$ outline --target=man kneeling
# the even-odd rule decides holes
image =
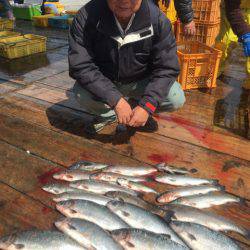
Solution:
[[[176,51],[177,47],[170,22],[154,3],[150,0],[92,0],[79,11],[75,18],[71,27],[69,39],[69,64],[70,76],[77,80],[73,90],[77,100],[86,111],[97,116],[95,123],[86,127],[86,132],[92,133],[100,130],[106,125],[118,119],[119,123],[127,126],[136,127],[151,126],[153,113],[159,111],[173,111],[183,106],[185,99],[184,93],[180,85],[176,80],[179,73],[179,65]]]

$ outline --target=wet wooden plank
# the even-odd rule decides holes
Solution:
[[[176,117],[173,115],[171,116],[165,113],[164,115],[163,113],[156,116],[159,126],[158,134],[180,140],[199,146],[219,152],[227,154],[246,160],[250,161],[250,154],[245,153],[250,151],[250,144],[249,140],[242,138],[238,138],[216,132],[206,127],[198,125],[191,121],[184,118]]]
[[[42,85],[44,86],[38,85],[32,84],[32,85],[24,89],[17,92],[18,94],[38,99],[51,103],[51,104],[58,103],[62,106],[69,107],[77,110],[84,111],[77,102],[74,97],[74,94],[70,91],[65,91],[61,89],[54,89],[56,88],[51,89],[50,86]]]
[[[180,140],[191,143],[198,146],[224,153],[229,154],[242,159],[250,161],[250,154],[246,154],[246,152],[250,151],[250,144],[248,141],[213,131],[208,128],[205,128],[196,124],[196,122],[190,121],[186,119],[176,117],[165,114],[160,114],[158,117],[159,124],[160,124],[158,133],[161,135],[170,137],[174,139]],[[47,102],[60,104],[60,106],[63,102],[65,106],[69,107],[73,107],[81,110],[81,107],[77,103],[75,99],[73,94],[69,91],[65,92],[54,89],[49,89],[38,86],[33,85],[28,88],[18,91],[18,93],[23,95],[30,96],[47,101]]]
[[[43,79],[37,82],[40,83],[53,87],[60,88],[58,89],[70,90],[72,89],[75,83],[75,80],[69,77],[69,71],[65,71],[65,72],[60,73]]]
[[[15,107],[14,100],[7,105],[3,102],[0,108],[1,112],[11,114],[28,122],[21,122],[10,117],[2,115],[1,132],[0,137],[5,140],[20,147],[32,149],[31,152],[60,164],[70,164],[77,156],[76,151],[80,152],[78,148],[85,144],[93,143],[100,147],[105,148],[118,153],[138,160],[142,162],[153,164],[165,161],[176,166],[199,169],[197,176],[211,178],[215,178],[220,180],[221,184],[226,186],[229,191],[246,198],[250,198],[249,183],[249,162],[232,156],[219,153],[184,142],[154,134],[153,138],[150,134],[137,133],[130,138],[112,135],[115,128],[114,126],[110,126],[97,136],[90,141],[85,138],[81,126],[84,122],[84,117],[71,114],[60,109],[56,106],[50,109],[50,113],[49,122],[46,112],[46,107],[28,102],[26,108],[23,103],[25,100],[19,102],[17,106],[17,111],[14,112]],[[69,154],[64,154],[61,156],[60,151],[67,147],[74,148],[71,155],[73,159],[69,161]],[[47,145],[47,138],[52,137],[59,149],[54,149],[53,145]],[[95,156],[87,146],[83,153],[83,157]],[[24,137],[29,139],[17,141],[12,131],[18,136]],[[43,133],[38,144],[37,133]],[[36,127],[34,124],[50,129],[49,130]],[[29,136],[25,136],[23,131],[28,131]],[[60,132],[54,135],[50,130]],[[119,162],[118,157],[114,162]]]
[[[10,187],[0,182],[0,199],[1,203],[0,208],[0,237],[6,235],[19,231],[26,230],[35,229],[48,230],[52,228],[54,222],[59,218],[59,214],[53,209],[51,209],[34,200]]]

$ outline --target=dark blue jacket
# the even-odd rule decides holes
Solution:
[[[116,24],[114,16],[107,4],[106,0],[92,0],[79,11],[74,20],[70,31],[69,42],[69,68],[70,76],[77,80],[81,86],[89,91],[93,94],[100,100],[114,107],[122,96],[115,84],[120,83],[125,84],[141,80],[147,77],[151,78],[146,90],[139,103],[143,108],[152,113],[168,94],[170,88],[175,81],[179,73],[179,66],[176,51],[176,44],[173,32],[169,21],[154,3],[150,1],[143,0],[140,8],[136,14],[133,22],[125,37],[122,37]]]

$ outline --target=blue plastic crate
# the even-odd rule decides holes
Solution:
[[[56,16],[48,18],[48,22],[50,27],[61,29],[67,29],[69,28],[68,19],[72,16],[68,15],[64,15],[62,16]]]

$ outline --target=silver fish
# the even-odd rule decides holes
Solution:
[[[107,168],[103,169],[103,172],[110,172],[119,174],[123,175],[132,176],[140,176],[152,174],[158,171],[155,167],[147,166],[138,166],[134,167],[128,166],[124,166],[120,165],[122,166],[108,166]]]
[[[117,184],[109,183],[102,181],[88,180],[85,180],[81,181],[70,183],[70,187],[80,189],[91,192],[102,194],[104,194],[110,191],[120,191],[132,194],[133,195],[138,195],[135,191],[122,187],[121,186]]]
[[[106,205],[109,201],[113,200],[112,199],[103,195],[95,194],[97,193],[86,192],[83,190],[79,190],[79,192],[75,192],[63,193],[58,195],[54,198],[52,199],[56,202],[58,202],[70,200],[84,200],[91,201],[100,205]]]
[[[176,222],[171,222],[171,226],[178,234],[187,244],[191,249],[198,250],[209,250],[213,249],[228,250],[238,250],[240,249],[235,242],[228,237],[221,233],[216,231],[214,231],[208,228],[198,224],[185,222]]]
[[[120,250],[124,249],[111,237],[111,235],[100,227],[93,223],[85,220],[79,219],[71,219],[67,218],[60,221],[55,222],[56,227],[61,231],[72,238],[73,239],[77,242],[84,247],[88,249],[103,250]]]
[[[182,221],[183,222],[190,222],[199,224],[207,227],[213,230],[218,231],[233,231],[238,233],[248,238],[249,236],[249,231],[239,226],[238,226],[233,222],[222,216],[220,216],[216,214],[192,207],[187,206],[183,205],[178,205],[168,204],[168,205],[161,207],[169,212],[172,212],[172,220]],[[169,215],[167,215],[167,222],[169,219]]]
[[[208,208],[215,205],[222,205],[227,203],[238,202],[242,202],[242,199],[233,195],[227,193],[221,192],[216,192],[214,193],[210,193],[202,195],[196,195],[184,197],[178,199],[173,201],[172,203],[174,204],[178,204],[185,205],[202,209],[203,208]]]
[[[116,214],[122,219],[129,225],[132,227],[140,229],[144,229],[155,233],[162,234],[168,234],[171,239],[172,240],[180,244],[185,246],[185,244],[173,231],[162,218],[144,209],[131,204],[119,201],[110,201],[107,205],[107,206],[112,212]]]
[[[36,230],[32,231],[26,231],[7,236],[0,238],[0,249],[7,250],[21,249],[24,250],[65,250],[65,249],[70,250],[82,250],[83,248],[76,242],[69,237],[60,232],[56,231],[41,231]]]
[[[77,162],[71,165],[68,169],[71,170],[77,170],[92,171],[99,170],[104,168],[108,166],[108,164],[99,163],[87,161],[82,161],[84,160]]]
[[[158,176],[154,179],[158,182],[167,184],[172,185],[179,186],[198,185],[207,184],[216,185],[218,184],[218,180],[211,179],[207,179],[197,178],[188,176],[172,175],[166,174],[164,175]]]
[[[172,166],[168,165],[165,163],[161,163],[156,165],[156,168],[160,171],[166,172],[170,174],[181,174],[186,175],[184,174],[194,173],[198,172],[197,169],[189,169],[191,170],[181,167],[183,168],[179,168]]]
[[[54,174],[53,177],[54,179],[67,181],[71,182],[73,181],[86,180],[90,179],[90,176],[92,173],[88,171],[76,170],[65,170],[65,171]]]
[[[50,193],[55,194],[61,194],[65,192],[75,192],[79,191],[75,188],[70,187],[67,185],[55,183],[50,183],[52,184],[48,184],[42,187],[43,190]]]
[[[117,179],[120,178],[121,178],[136,182],[144,182],[149,180],[149,178],[141,176],[128,176],[115,173],[107,172],[98,172],[100,173],[95,173],[90,176],[90,179],[93,180],[98,180],[112,182],[117,182]]]
[[[118,191],[112,191],[107,193],[106,192],[105,196],[109,197],[115,200],[121,201],[135,205],[156,214],[162,214],[163,211],[158,207],[145,201],[141,198],[122,192]]]
[[[153,250],[157,249],[172,250],[179,250],[190,249],[177,243],[169,239],[169,237],[165,235],[161,234],[156,234],[152,232],[145,230],[130,228],[127,229],[123,229],[115,230],[111,232],[113,238],[122,245],[125,250],[132,250],[130,249],[139,250]]]
[[[64,215],[70,218],[75,218],[84,219],[94,223],[107,230],[112,230],[129,227],[125,222],[116,215],[111,212],[107,207],[100,205],[90,201],[80,200],[72,200],[68,201],[62,202],[56,204],[57,211],[58,210]]]
[[[153,193],[157,194],[157,190],[156,192],[155,190],[140,183],[134,182],[126,179],[120,178],[119,179],[118,177],[117,182],[120,186],[139,192],[148,193]]]
[[[159,197],[157,197],[157,201],[160,203],[167,203],[175,200],[181,197],[183,197],[200,194],[205,194],[214,191],[221,191],[226,189],[222,186],[203,185],[200,186],[190,186],[178,188],[168,191],[159,195]]]

